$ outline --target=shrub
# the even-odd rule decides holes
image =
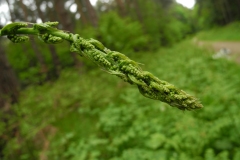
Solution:
[[[98,39],[107,47],[112,49],[113,50],[119,51],[127,53],[133,51],[133,50],[137,51],[142,50],[148,46],[148,38],[147,36],[143,34],[142,27],[140,23],[136,21],[134,21],[129,18],[120,18],[117,14],[113,12],[109,12],[102,16],[99,23],[99,28]]]

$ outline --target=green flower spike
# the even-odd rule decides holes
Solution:
[[[21,28],[25,27],[29,24],[22,22],[14,22],[16,23],[11,23],[5,26],[1,29],[1,35],[11,35],[16,34],[16,31]]]
[[[6,26],[0,31],[0,36],[8,35],[8,38],[14,42],[24,42],[27,38],[23,36],[21,37],[15,35],[18,34],[29,34],[38,35],[40,39],[44,42],[53,44],[63,42],[61,41],[66,40],[70,42],[70,52],[78,52],[80,55],[88,58],[109,73],[117,76],[129,83],[137,86],[141,94],[146,97],[164,102],[174,107],[176,107],[182,110],[186,110],[199,109],[203,107],[199,100],[192,96],[177,88],[173,85],[165,81],[159,79],[149,72],[142,70],[138,63],[132,60],[125,55],[121,53],[107,49],[102,43],[94,39],[84,39],[77,34],[68,33],[63,31],[55,28],[59,22],[48,22],[40,24],[34,24],[32,28],[27,28],[27,23],[13,23]]]
[[[13,35],[9,35],[6,37],[14,43],[20,43],[29,41],[29,37],[27,36],[21,36]]]
[[[51,35],[51,34],[46,33],[44,34],[39,34],[38,37],[40,40],[46,43],[51,44],[55,44],[63,42],[63,39],[59,37]]]
[[[18,29],[22,28],[27,26],[29,24],[22,22],[15,22],[17,23],[13,23],[9,24],[2,28],[0,34],[3,35],[7,35],[7,38],[13,42],[14,43],[20,43],[24,42],[29,41],[29,37],[27,36],[18,36],[16,33]]]

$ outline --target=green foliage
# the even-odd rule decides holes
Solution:
[[[138,55],[130,54],[139,62],[147,64],[141,68],[151,71],[163,79],[175,84],[200,98],[205,106],[203,110],[192,112],[181,112],[174,110],[164,103],[147,99],[141,96],[135,88],[92,67],[88,61],[84,61],[84,66],[81,72],[74,70],[64,70],[59,79],[54,83],[49,82],[39,86],[30,86],[22,93],[20,103],[13,106],[11,116],[0,113],[4,121],[0,122],[1,147],[4,146],[2,159],[45,159],[70,159],[74,160],[103,159],[121,160],[126,159],[139,160],[144,159],[159,160],[226,160],[231,159],[236,160],[240,159],[240,142],[238,141],[240,133],[239,108],[240,101],[239,94],[239,65],[225,60],[212,60],[210,52],[198,48],[187,42],[157,51],[153,53],[148,50],[157,49],[161,46],[167,46],[172,45],[194,32],[196,25],[201,29],[218,24],[222,24],[239,16],[228,11],[226,12],[233,17],[229,19],[224,18],[224,7],[221,11],[221,4],[224,0],[216,1],[216,8],[213,1],[201,1],[204,5],[199,4],[194,11],[196,24],[191,19],[192,12],[176,4],[172,5],[164,4],[171,1],[155,1],[137,0],[140,12],[135,8],[128,10],[131,18],[122,18],[113,12],[104,14],[97,29],[88,27],[77,31],[82,37],[99,39],[106,47],[129,54],[134,51],[139,51]],[[8,43],[7,50],[9,59],[23,85],[45,81],[47,75],[43,73],[30,43],[18,45]],[[238,22],[225,27],[198,34],[198,38],[204,40],[239,40],[239,24]],[[66,42],[56,48],[63,69],[74,64],[68,53],[70,47]],[[49,50],[47,45],[37,41],[36,44],[40,50],[49,71],[48,76],[54,68]],[[57,39],[53,38],[49,42],[50,34],[39,35],[42,40],[48,43],[55,43]],[[23,37],[9,36],[13,42],[28,40]],[[137,80],[126,74],[129,81],[141,84],[141,81]],[[125,64],[139,66],[134,62],[125,61]],[[6,27],[0,34],[11,33]],[[233,11],[240,11],[233,2]],[[102,47],[97,47],[96,43],[89,40],[96,47],[102,51]],[[46,29],[44,25],[39,27],[42,31]],[[115,56],[124,57],[120,53]],[[115,72],[111,74],[122,75]],[[3,138],[7,145],[3,144]]]
[[[174,34],[175,41],[179,41],[189,36],[191,36],[196,30],[196,24],[194,24],[193,11],[189,9],[184,7],[181,5],[177,3],[176,3],[172,5],[170,11],[169,10],[170,14],[173,18],[168,18],[171,20],[169,26]]]
[[[130,52],[134,50],[138,50],[136,51],[142,50],[147,47],[148,47],[148,37],[145,35],[143,33],[142,27],[140,23],[136,21],[134,21],[129,18],[123,18],[119,17],[116,13],[112,12],[110,12],[101,16],[100,23],[99,21],[98,37],[97,39],[103,43],[107,48],[111,48],[113,50],[124,52]]]
[[[97,108],[96,106],[104,105],[111,100],[110,91],[106,86],[96,87],[97,85],[102,83],[102,81],[114,84],[115,82],[110,79],[106,79],[108,73],[96,76],[96,72],[89,72],[88,74],[82,75],[76,71],[65,71],[57,82],[53,83],[48,83],[42,86],[29,87],[22,96],[22,100],[27,100],[21,103],[21,105],[15,105],[13,109],[17,116],[10,122],[13,124],[18,123],[19,135],[10,140],[4,151],[8,158],[6,159],[17,159],[18,155],[11,154],[15,151],[21,150],[21,155],[26,155],[32,159],[38,156],[43,148],[43,144],[49,141],[40,135],[46,132],[51,132],[49,136],[45,136],[50,139],[55,135],[56,130],[59,133],[55,138],[60,139],[56,143],[56,150],[51,151],[51,155],[55,153],[59,154],[59,151],[65,151],[64,145],[71,137],[73,128],[80,128],[74,131],[74,136],[79,135],[87,136],[88,135],[86,126],[90,131],[94,131],[94,128],[90,128],[89,124],[95,123],[94,115],[84,114],[79,115],[77,111],[80,106],[85,106],[89,112],[93,108]],[[102,87],[103,92],[97,94],[98,90]],[[77,87],[72,87],[73,81]],[[62,129],[59,129],[55,130],[56,126]],[[108,97],[104,98],[104,95],[109,95]],[[13,126],[17,125],[10,125],[8,129]],[[72,122],[76,122],[74,127]],[[81,123],[83,122],[88,122],[88,124]],[[21,142],[17,141],[22,138]],[[67,134],[67,136],[65,132],[71,132]],[[32,142],[36,142],[36,146]],[[27,148],[31,145],[31,149]],[[97,76],[98,80],[94,78]],[[82,128],[86,128],[83,131]],[[66,79],[68,80],[66,84]],[[89,79],[89,81],[85,80]]]
[[[143,32],[142,25],[137,21],[133,20],[130,18],[122,18],[115,12],[109,12],[101,15],[98,26],[98,28],[95,28],[90,26],[83,28],[80,30],[76,29],[76,33],[79,33],[82,37],[87,38],[93,38],[97,39],[103,43],[106,47],[116,51],[125,52],[129,55],[135,51],[145,50],[145,49],[150,47],[149,44],[149,37],[145,34]]]
[[[151,45],[150,48],[155,49],[162,45],[164,45],[168,44],[168,42],[167,38],[165,38],[164,34],[167,28],[168,27],[164,27],[167,25],[165,16],[163,8],[159,5],[151,1],[149,1],[139,0],[138,2],[139,6],[138,6],[140,10],[144,10],[145,11],[137,14],[137,16],[135,12],[133,13],[135,16],[137,20],[137,17],[142,24],[144,29],[144,30],[147,35],[149,35],[149,40]],[[166,44],[165,42],[166,40]]]
[[[158,3],[153,1],[138,0],[138,9],[130,11],[130,15],[135,19],[138,19],[141,23],[143,27],[145,33],[149,36],[149,40],[151,45],[147,46],[151,49],[155,49],[159,47],[160,46],[170,46],[186,37],[193,32],[194,32],[193,24],[191,16],[192,16],[191,10],[187,9],[176,3],[172,3],[172,4],[165,6],[163,2]],[[144,10],[144,12],[139,13],[135,11],[139,9],[140,10]]]
[[[196,18],[199,19],[199,23],[200,27],[205,29],[216,25],[218,26],[222,26],[228,24],[237,20],[239,20],[240,16],[240,13],[238,8],[239,6],[239,1],[237,0],[227,1],[229,0],[212,0],[208,1],[202,0],[196,0],[196,6],[198,7],[195,7]]]
[[[32,84],[38,84],[43,82],[47,79],[47,75],[48,77],[52,77],[51,75],[54,68],[55,67],[51,55],[48,44],[44,44],[44,43],[37,39],[35,39],[36,44],[35,44],[40,53],[43,56],[47,69],[43,71],[37,58],[36,53],[34,53],[33,47],[31,41],[29,44],[29,42],[21,44],[17,44],[9,43],[7,45],[6,51],[8,58],[9,61],[11,65],[17,74],[17,75],[22,86],[26,86]],[[59,56],[59,60],[62,68],[66,68],[70,66],[73,66],[73,59],[70,57],[69,52],[69,46],[67,43],[63,43],[57,47],[56,48],[57,55]]]
[[[229,24],[224,27],[216,27],[209,30],[203,31],[197,34],[197,38],[201,40],[218,41],[239,41],[240,39],[240,34],[239,36],[240,28],[240,22],[234,22],[230,24]]]
[[[70,159],[75,160],[98,159],[110,159],[114,160],[127,159],[136,159],[191,160],[238,159],[240,154],[239,141],[240,130],[239,109],[238,104],[240,104],[239,95],[240,75],[236,74],[239,70],[239,65],[229,61],[221,60],[213,60],[210,53],[206,50],[197,48],[189,42],[185,42],[168,49],[162,49],[154,53],[140,54],[138,58],[140,62],[152,65],[145,65],[146,69],[150,70],[163,79],[170,81],[200,97],[205,108],[195,112],[180,112],[163,103],[143,98],[134,87],[128,85],[99,71],[84,70],[81,76],[76,70],[65,71],[57,82],[53,84],[46,84],[42,86],[29,88],[23,93],[21,103],[13,107],[18,116],[13,119],[13,123],[17,121],[20,131],[19,136],[9,140],[4,152],[7,159],[15,159],[19,157],[27,159],[38,159],[39,155],[44,155],[51,159]],[[44,130],[46,126],[51,126],[56,131]],[[45,135],[45,139],[38,136],[41,132]],[[45,149],[43,143],[50,143]]]
[[[30,44],[29,43],[23,44],[15,44],[9,43],[6,51],[7,53],[8,59],[11,65],[16,72],[18,77],[20,81],[23,86],[27,84],[31,83],[35,84],[44,80],[46,76],[42,75],[41,77],[40,72],[40,68],[38,62],[38,61],[33,50],[32,49]]]

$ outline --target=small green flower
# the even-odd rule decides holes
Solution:
[[[27,36],[21,36],[13,35],[9,35],[6,37],[14,43],[21,43],[29,41],[29,37]]]

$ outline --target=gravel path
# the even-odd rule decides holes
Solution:
[[[203,46],[208,48],[212,50],[216,53],[215,56],[218,53],[222,52],[220,51],[226,52],[227,56],[228,56],[239,63],[240,63],[240,42],[236,42],[222,41],[201,41],[194,39],[193,42],[199,46]]]

